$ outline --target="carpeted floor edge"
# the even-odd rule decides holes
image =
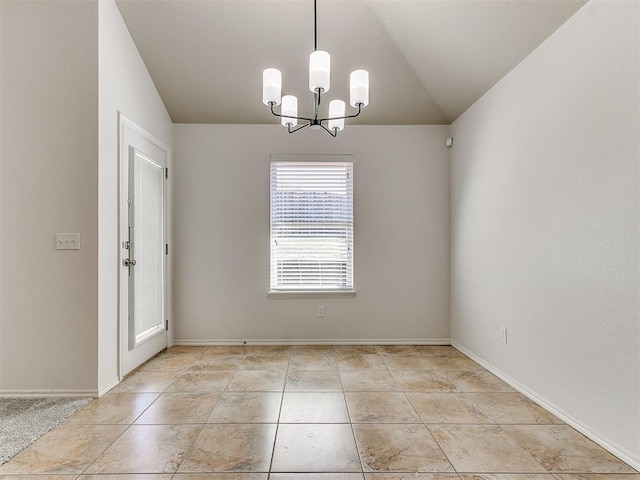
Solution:
[[[73,398],[47,397],[45,398],[0,398],[0,465],[7,461],[89,403],[92,398]]]

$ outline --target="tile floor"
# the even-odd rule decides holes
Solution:
[[[174,347],[149,361],[101,399],[96,400],[0,468],[0,480],[136,480],[147,479],[202,480],[206,477],[226,480],[640,480],[640,474],[586,438],[451,347],[421,346],[223,346],[219,347]]]

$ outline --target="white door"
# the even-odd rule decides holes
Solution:
[[[168,148],[121,114],[120,121],[120,169],[121,173],[120,206],[120,284],[120,376],[125,375],[166,347],[167,343],[165,307],[166,266],[165,253],[165,184]]]

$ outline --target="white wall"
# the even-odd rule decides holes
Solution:
[[[0,224],[2,231],[0,246],[1,281],[0,324],[0,393],[14,393],[55,391],[73,393],[94,392],[97,366],[97,265],[98,101],[98,2],[1,1],[0,60],[2,71],[0,85],[1,175],[0,184]],[[80,232],[82,249],[78,251],[55,251],[55,232]]]
[[[449,150],[443,145],[449,126],[348,126],[335,140],[324,132],[305,131],[290,135],[274,121],[274,125],[174,125],[174,252],[174,313],[176,320],[175,342],[232,341],[421,341],[449,339]],[[331,154],[340,153],[354,154],[355,287],[357,291],[355,298],[325,299],[274,299],[266,297],[269,286],[269,162],[271,153]],[[316,318],[316,304],[326,306],[326,318]]]
[[[122,113],[167,145],[172,145],[172,123],[146,68],[134,44],[114,0],[100,0],[99,5],[99,87],[99,243],[99,368],[98,377],[99,391],[104,392],[118,381],[118,252],[119,245],[118,230],[118,190],[119,180],[118,157],[118,111]]]
[[[638,242],[639,215],[638,176],[639,142],[638,3],[634,1],[591,1],[453,124],[452,175],[452,335],[454,342],[512,380],[586,433],[635,466],[640,466],[640,361]],[[499,343],[499,326],[508,327],[508,344]]]

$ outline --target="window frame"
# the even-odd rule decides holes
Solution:
[[[351,225],[352,230],[351,253],[351,288],[332,288],[315,290],[309,289],[273,289],[271,284],[272,274],[272,258],[274,245],[273,244],[271,216],[272,207],[271,198],[272,194],[271,189],[271,168],[273,163],[285,162],[300,163],[351,163],[351,186],[352,212],[355,210],[355,185],[353,173],[355,162],[352,154],[329,154],[325,155],[307,154],[294,155],[288,154],[274,154],[270,155],[269,170],[269,242],[270,246],[269,253],[269,287],[268,296],[271,298],[319,298],[342,297],[352,297],[356,295],[355,284],[355,222],[352,213]]]

